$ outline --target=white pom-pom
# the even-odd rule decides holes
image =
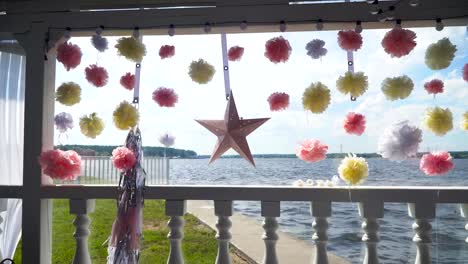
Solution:
[[[107,38],[103,37],[99,34],[95,34],[94,36],[93,34],[91,41],[93,45],[99,52],[104,52],[107,48],[108,50],[108,42]]]
[[[306,47],[307,53],[311,58],[316,59],[326,55],[327,54],[327,50],[328,49],[324,48],[325,43],[323,40],[317,39],[315,39],[307,43]]]
[[[169,147],[173,145],[174,145],[175,141],[175,137],[167,133],[161,135],[159,139],[160,143],[164,145],[165,147]]]
[[[399,161],[404,160],[411,157],[415,157],[418,151],[419,145],[422,140],[422,130],[415,126],[409,126],[408,121],[404,121],[392,125],[385,129],[379,140],[378,147],[378,152],[382,157],[390,160]]]

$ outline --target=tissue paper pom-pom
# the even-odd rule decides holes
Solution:
[[[127,169],[131,169],[135,164],[136,162],[136,158],[134,152],[129,149],[125,147],[116,147],[112,152],[112,159],[114,166],[118,169],[122,171]]]
[[[318,140],[306,140],[301,143],[301,144],[296,151],[296,156],[300,159],[306,162],[311,162],[309,163],[320,161],[326,158],[326,154],[328,149],[327,145],[323,144]]]
[[[425,62],[428,67],[433,70],[438,70],[448,68],[451,63],[454,57],[457,50],[456,45],[453,45],[448,38],[443,38],[437,42],[430,45],[427,49],[425,55]]]
[[[362,135],[366,127],[366,123],[365,116],[361,114],[351,112],[349,113],[348,113],[343,123],[343,126],[345,130],[348,134],[354,134],[359,136]]]
[[[288,41],[281,36],[280,37],[276,37],[271,39],[266,42],[265,47],[265,52],[264,54],[271,62],[276,63],[289,61],[288,60],[292,49]]]
[[[81,89],[79,85],[73,82],[66,82],[68,83],[64,83],[59,86],[56,92],[56,100],[61,103],[68,106],[71,106],[80,102],[81,100]]]
[[[399,161],[404,160],[408,158],[415,157],[419,149],[419,145],[422,141],[422,130],[415,126],[409,126],[408,121],[404,121],[392,125],[385,129],[383,133],[379,139],[378,146],[378,153],[384,158],[395,161]]]
[[[244,48],[239,46],[234,46],[230,48],[228,52],[228,59],[231,61],[239,61],[242,57],[244,53]]]
[[[161,45],[159,52],[159,56],[163,59],[169,58],[175,55],[175,47],[171,45],[163,45],[162,47]]]
[[[80,64],[82,55],[81,49],[76,45],[72,44],[72,43],[65,42],[57,46],[57,60],[63,64],[67,70],[68,71],[75,68]]]
[[[101,87],[106,85],[108,81],[108,74],[105,68],[97,66],[96,63],[85,68],[86,79],[92,84],[97,87]]]
[[[423,155],[420,161],[420,170],[424,172],[426,175],[430,176],[441,175],[446,173],[450,171],[454,166],[451,155],[445,151],[441,151],[437,152],[433,152]]]
[[[408,55],[413,49],[416,45],[416,40],[415,42],[416,35],[413,31],[405,29],[400,28],[396,27],[398,28],[394,28],[386,33],[381,43],[381,44],[385,51],[393,57],[399,58],[403,56]]]
[[[330,90],[325,85],[320,82],[313,83],[307,88],[306,88],[303,94],[302,101],[304,109],[309,110],[313,113],[321,113],[326,110],[330,102]]]
[[[61,112],[54,117],[54,122],[57,129],[58,130],[62,133],[65,133],[68,129],[72,129],[74,125],[73,124],[73,119],[71,115],[71,114],[65,112]]]
[[[132,90],[134,88],[135,84],[135,75],[134,75],[129,72],[128,72],[120,78],[120,83],[124,88],[128,90]]]
[[[165,133],[159,137],[159,142],[165,146],[165,147],[169,147],[173,145],[174,145],[175,141],[175,137],[167,133]]]
[[[430,94],[434,94],[441,93],[444,91],[444,84],[441,80],[437,79],[434,79],[430,81],[425,83],[424,86],[425,90]]]
[[[275,92],[270,95],[267,100],[270,106],[270,110],[273,111],[280,111],[286,109],[289,105],[289,96],[287,93],[279,92]]]
[[[347,71],[344,76],[340,76],[336,82],[337,87],[340,92],[344,94],[348,94],[349,93],[352,97],[356,98],[363,94],[367,90],[368,86],[367,76],[365,76],[363,72],[358,72],[355,73]]]
[[[462,71],[463,71],[462,76],[463,74],[463,79],[468,82],[468,64],[465,64]]]
[[[341,179],[342,179],[347,183],[352,185],[356,185],[362,183],[367,179],[368,175],[368,165],[365,159],[360,157],[356,157],[355,155],[349,155],[344,158],[338,168],[338,172]]]
[[[414,85],[412,80],[411,80],[408,76],[404,75],[402,76],[391,78],[387,78],[383,80],[381,88],[387,99],[392,101],[400,99],[404,99],[408,97],[411,93],[413,89]]]
[[[129,103],[126,101],[122,101],[113,113],[113,117],[114,123],[116,127],[122,130],[126,130],[136,126],[138,124],[139,120],[139,114],[137,109]]]
[[[92,36],[91,40],[92,44],[99,52],[104,52],[107,48],[108,50],[108,42],[107,38],[100,36],[102,35],[96,34]]]
[[[207,62],[202,59],[197,60],[199,61],[192,61],[189,68],[189,75],[193,81],[198,83],[201,84],[205,84],[212,80],[215,71],[214,67]]]
[[[443,136],[453,128],[453,119],[451,111],[447,108],[448,109],[443,109],[439,107],[433,107],[435,108],[430,108],[426,110],[424,118],[424,123],[427,129],[428,129],[434,133],[439,136]]]
[[[162,87],[160,87],[153,92],[152,97],[153,99],[159,106],[164,107],[174,107],[178,100],[178,96],[174,91],[173,89]]]
[[[307,43],[306,47],[305,47],[307,51],[307,55],[314,59],[317,59],[327,54],[327,50],[328,49],[324,48],[325,43],[323,40],[317,39],[315,39]]]
[[[361,48],[362,44],[363,43],[361,34],[356,32],[353,30],[347,30],[345,31],[339,31],[338,34],[338,43],[341,48],[346,51],[356,51]]]
[[[93,139],[100,135],[104,128],[104,124],[101,118],[98,117],[96,113],[93,113],[88,116],[84,116],[80,118],[80,122],[79,123],[82,134]]]
[[[50,150],[42,152],[38,159],[44,174],[49,176],[54,179],[67,180],[75,180],[81,173],[81,157],[75,151],[71,150],[65,151],[58,149],[54,150]]]
[[[461,127],[464,130],[468,130],[468,111],[464,113]]]
[[[139,40],[133,37],[123,37],[119,39],[118,38],[117,44],[114,46],[117,48],[118,52],[119,55],[123,56],[129,60],[130,60],[137,63],[142,61],[143,58],[146,54],[146,48],[144,44]]]

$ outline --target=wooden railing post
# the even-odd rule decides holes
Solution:
[[[265,246],[265,253],[264,258],[262,264],[278,264],[278,259],[276,251],[276,243],[278,239],[278,236],[276,232],[278,228],[278,224],[276,218],[280,216],[280,201],[261,201],[261,214],[264,218],[263,226],[264,232],[262,239],[264,240]]]
[[[326,249],[328,239],[327,230],[329,226],[328,223],[327,218],[331,216],[331,202],[320,202],[312,201],[311,204],[311,214],[315,219],[312,225],[315,231],[312,238],[315,242],[315,252],[312,263],[315,264],[328,264],[327,247]]]
[[[465,220],[467,222],[465,226],[465,230],[468,231],[468,204],[460,204],[461,215]],[[468,242],[468,235],[465,241],[467,244]]]
[[[418,264],[431,264],[431,252],[432,240],[431,235],[432,227],[429,219],[435,218],[435,204],[431,202],[419,202],[417,203],[412,203],[408,204],[408,209],[410,217],[414,218],[415,220],[412,226],[415,234],[413,238],[413,242],[415,242],[417,246],[417,251],[415,263]]]
[[[231,228],[232,224],[229,218],[233,214],[232,205],[232,201],[214,201],[215,215],[218,216],[218,220],[216,224],[217,231],[216,238],[218,241],[218,250],[215,264],[231,264],[231,258],[229,252],[229,242],[232,236],[229,230]]]
[[[183,216],[185,215],[186,211],[186,201],[182,200],[166,200],[166,215],[171,217],[168,223],[170,230],[168,237],[170,241],[170,251],[168,259],[167,264],[184,264],[184,259],[182,249],[182,240],[184,236],[183,230],[184,222]]]
[[[379,230],[379,226],[378,219],[384,217],[384,203],[380,201],[372,201],[367,202],[361,202],[358,207],[360,216],[364,219],[362,224],[362,228],[364,232],[362,237],[362,241],[366,243],[366,253],[363,262],[365,264],[378,264],[379,262],[377,247],[378,242],[380,241],[378,232]]]
[[[93,212],[95,207],[95,200],[77,199],[71,199],[69,202],[70,209],[70,213],[76,215],[75,219],[73,223],[76,229],[73,235],[76,241],[76,246],[75,253],[72,264],[92,264],[91,259],[88,248],[88,237],[90,233],[89,228],[90,220],[87,214]]]

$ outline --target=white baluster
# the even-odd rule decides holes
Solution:
[[[278,228],[278,224],[276,218],[280,216],[280,201],[261,201],[261,214],[264,218],[263,226],[264,232],[262,239],[264,240],[265,246],[265,253],[264,258],[262,264],[278,264],[278,259],[276,251],[276,243],[278,239],[278,236],[276,232]]]
[[[89,228],[90,220],[87,214],[93,212],[95,207],[95,200],[75,199],[71,199],[69,202],[70,209],[70,213],[76,215],[75,219],[73,223],[76,229],[73,235],[76,241],[76,247],[75,254],[73,260],[73,264],[92,264],[88,248],[88,237],[90,233]]]
[[[184,235],[183,231],[184,221],[183,217],[186,212],[186,201],[182,200],[166,200],[166,215],[171,217],[168,224],[170,231],[167,237],[170,241],[170,251],[167,263],[170,264],[184,264],[184,259],[181,246]]]
[[[377,250],[377,245],[380,240],[378,232],[379,228],[378,218],[382,218],[384,214],[384,206],[383,202],[379,201],[369,201],[367,202],[359,203],[359,208],[358,206],[360,216],[364,219],[362,224],[362,228],[364,232],[362,237],[362,241],[366,243],[366,252],[363,263],[366,264],[378,264],[379,262]]]
[[[468,204],[460,204],[461,214],[461,215],[466,221],[467,222],[465,226],[465,230],[468,231]],[[465,241],[467,244],[468,242],[468,236]]]
[[[232,224],[229,218],[233,214],[232,207],[232,201],[215,201],[214,203],[215,211],[215,215],[218,216],[218,220],[216,224],[216,227],[218,231],[216,235],[216,239],[218,240],[218,250],[215,264],[231,264],[231,258],[229,252],[229,242],[232,236],[229,230],[231,228]]]
[[[327,218],[331,216],[331,202],[311,202],[311,214],[315,219],[312,225],[315,231],[312,238],[315,242],[315,253],[313,259],[313,264],[328,264],[327,248],[326,248],[328,239],[327,230],[329,226],[328,223]]]
[[[417,203],[412,203],[408,204],[408,209],[410,217],[414,218],[415,220],[412,226],[415,234],[413,240],[417,246],[417,253],[415,263],[418,264],[431,264],[431,248],[432,242],[431,233],[432,227],[429,219],[435,218],[435,204],[431,202],[419,202]]]

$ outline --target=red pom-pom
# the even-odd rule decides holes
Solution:
[[[362,135],[366,127],[366,123],[365,116],[361,114],[351,112],[349,113],[348,113],[344,121],[343,126],[345,130],[348,134],[354,134],[359,136]]]
[[[356,51],[362,47],[363,42],[361,34],[356,32],[353,30],[349,30],[345,31],[339,31],[338,34],[338,43],[341,48],[347,51]]]
[[[63,151],[59,149],[42,152],[39,158],[39,162],[44,173],[54,179],[69,180],[75,180],[81,173],[81,158],[74,150]]]
[[[175,55],[175,47],[170,45],[163,45],[162,47],[161,45],[159,52],[159,56],[163,59],[169,58]]]
[[[444,90],[444,84],[441,80],[437,79],[434,79],[430,81],[425,83],[424,86],[424,87],[429,94],[433,94],[442,93]]]
[[[269,102],[271,112],[272,111],[280,111],[286,109],[289,105],[289,95],[285,93],[279,92],[275,92],[268,97],[267,101]]]
[[[463,68],[463,79],[468,82],[468,64],[465,64]]]
[[[292,49],[288,41],[281,36],[280,37],[276,37],[271,39],[266,42],[265,47],[265,55],[270,61],[274,63],[285,62],[288,60]]]
[[[112,152],[112,159],[114,166],[118,169],[122,171],[127,169],[131,169],[135,164],[136,162],[136,158],[134,152],[129,149],[125,147],[116,147]]]
[[[402,29],[397,27],[387,32],[381,43],[385,51],[393,57],[397,57],[398,58],[406,55],[410,53],[416,45],[415,40],[416,36],[415,32],[406,29]]]
[[[162,87],[160,87],[153,92],[153,99],[159,106],[164,107],[174,107],[175,103],[177,103],[178,99],[178,97],[176,93],[175,93],[173,89]]]
[[[440,151],[438,152],[433,152],[423,155],[420,161],[420,168],[426,175],[430,176],[441,175],[446,173],[450,171],[454,166],[451,155],[445,151]]]
[[[89,66],[85,69],[86,77],[86,79],[92,84],[97,87],[101,87],[107,84],[108,80],[108,74],[105,68],[98,66],[94,64]]]
[[[120,83],[124,88],[128,90],[132,90],[134,88],[135,84],[135,75],[134,75],[129,72],[128,72],[120,78]]]
[[[231,61],[239,61],[243,55],[244,51],[244,47],[234,46],[230,48],[228,52],[228,59]]]
[[[68,71],[75,68],[80,64],[82,55],[81,49],[76,45],[72,44],[72,43],[65,42],[57,46],[57,60],[63,64],[67,70]]]

